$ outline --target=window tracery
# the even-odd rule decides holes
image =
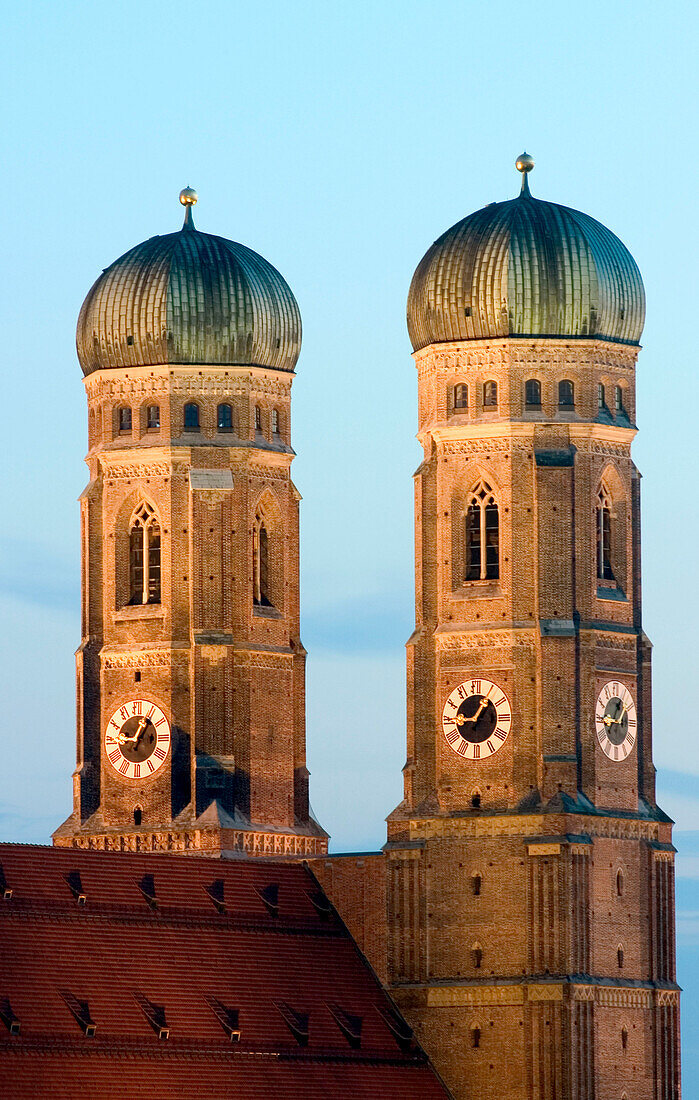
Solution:
[[[499,579],[499,514],[497,502],[492,487],[482,478],[471,493],[466,513],[465,525],[466,529],[465,581]]]
[[[130,604],[156,604],[161,602],[161,539],[160,526],[153,509],[148,503],[144,502],[137,507],[132,516],[129,528],[129,578]]]

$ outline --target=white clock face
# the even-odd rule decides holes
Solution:
[[[483,760],[493,755],[502,748],[509,734],[512,720],[512,712],[509,700],[502,688],[488,679],[472,679],[464,682],[452,691],[444,705],[442,717],[442,726],[445,738],[451,749],[462,758],[473,760]]]
[[[595,708],[595,727],[600,747],[607,757],[615,762],[626,759],[632,751],[635,744],[637,733],[637,716],[633,698],[629,690],[622,682],[614,680],[605,684],[598,695]]]
[[[126,778],[139,780],[146,779],[156,774],[164,764],[169,753],[171,741],[171,728],[166,716],[161,709],[148,700],[136,699],[128,702],[117,709],[108,721],[104,737],[106,756],[112,768],[120,775]]]

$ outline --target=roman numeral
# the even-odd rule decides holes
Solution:
[[[152,718],[153,714],[154,714],[156,709],[155,706],[151,706],[151,707],[146,716],[148,719]]]
[[[120,728],[118,724],[112,719],[110,723],[118,732]]]
[[[452,746],[460,740],[459,734],[454,731],[446,732],[446,737],[448,741]]]
[[[134,701],[132,709],[132,715],[141,715],[142,711],[142,705],[141,701]]]
[[[509,711],[507,712],[498,712],[498,719],[501,720],[508,721],[511,719],[511,715]]]
[[[494,702],[494,706],[497,708],[498,707],[503,703],[505,702],[505,696],[502,696],[500,700]]]
[[[154,751],[154,755],[160,759],[161,761],[164,760],[167,754],[163,749],[157,747]]]
[[[473,680],[471,683],[471,694],[481,694],[481,680]]]
[[[461,745],[456,749],[457,753],[462,756],[467,755],[469,746],[469,743],[465,741],[462,741]]]
[[[473,745],[473,759],[480,759],[480,744],[477,743]]]
[[[120,765],[119,770],[120,774],[127,774],[129,767],[129,762],[125,758]]]
[[[626,739],[626,740],[630,747],[633,747],[636,738],[635,735],[636,734],[628,733]]]
[[[119,749],[116,749],[109,753],[109,758],[112,763],[115,764],[117,763],[121,756]]]
[[[490,740],[487,740],[486,744],[488,749],[491,754],[495,752],[495,748]]]
[[[501,742],[505,740],[507,736],[507,732],[498,727],[494,732],[493,736],[497,737]]]
[[[457,704],[456,704],[449,699],[448,698],[446,706],[447,704],[452,710],[456,710],[457,708]]]
[[[120,714],[123,720],[125,721],[130,717],[126,706],[122,706],[120,710]]]
[[[155,723],[156,728],[157,727],[165,722],[165,718],[164,717],[159,720],[159,721]]]
[[[136,778],[140,778],[140,765],[141,764],[137,763],[134,766],[134,777]]]
[[[153,773],[155,769],[149,758],[146,762],[146,763],[149,769],[149,773]]]

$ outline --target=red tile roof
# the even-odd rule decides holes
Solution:
[[[148,1096],[158,1100],[235,1095],[237,1100],[276,1096],[279,1100],[347,1098],[444,1100],[447,1094],[429,1065],[307,868],[300,865],[100,852],[0,844],[0,1093],[8,1100],[37,1096],[98,1098]]]

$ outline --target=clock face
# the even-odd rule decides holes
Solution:
[[[510,732],[512,711],[509,700],[502,688],[488,679],[473,679],[464,682],[454,689],[448,697],[443,708],[442,723],[444,735],[451,749],[461,757],[471,760],[483,760],[495,754],[504,744]]]
[[[170,749],[171,737],[170,725],[163,711],[149,700],[137,699],[128,702],[117,709],[108,722],[104,738],[106,756],[113,769],[122,776],[132,779],[146,779],[158,772],[163,765]]]
[[[635,705],[629,689],[620,681],[610,681],[603,686],[597,698],[595,710],[595,726],[599,745],[607,757],[614,761],[624,760],[632,751],[636,740],[637,730],[637,719]]]

